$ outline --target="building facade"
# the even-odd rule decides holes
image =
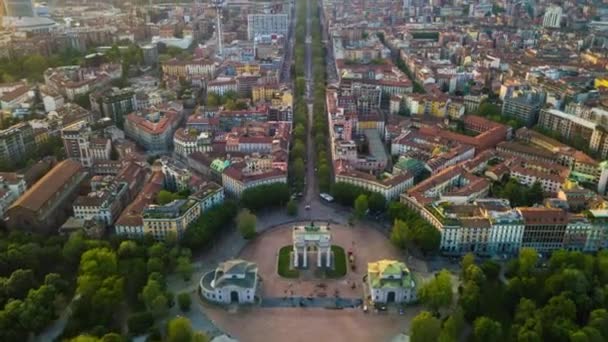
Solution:
[[[256,36],[264,35],[279,34],[285,36],[287,36],[289,28],[289,18],[288,14],[249,14],[247,17],[247,32],[249,40],[253,40]]]
[[[410,271],[404,263],[394,260],[380,260],[380,261],[368,263],[367,274],[364,280],[368,288],[369,293],[367,298],[374,303],[379,303],[383,304],[390,303],[411,303],[417,300],[416,289],[416,284]]]
[[[259,281],[257,264],[238,259],[221,262],[215,270],[207,273],[201,279],[199,285],[199,290],[202,297],[209,301],[217,303],[226,304],[234,303],[241,304],[251,303],[255,302]]]
[[[81,185],[87,176],[80,163],[72,160],[65,160],[58,164],[46,174],[19,198],[6,212],[6,217],[8,228],[26,230],[42,233],[50,233],[58,229],[72,212],[72,204],[78,194]]]

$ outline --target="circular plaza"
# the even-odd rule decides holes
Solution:
[[[294,223],[274,228],[261,234],[243,248],[238,257],[257,264],[259,274],[263,281],[260,292],[261,296],[265,298],[296,297],[362,297],[362,280],[367,271],[367,263],[385,259],[400,259],[400,253],[383,234],[373,229],[330,224],[331,238],[330,267],[326,267],[328,261],[326,251],[313,249],[307,252],[308,266],[303,268],[304,256],[299,248],[298,267],[294,267],[293,236]],[[289,252],[288,266],[290,271],[296,271],[289,278],[279,274],[279,265],[281,250]],[[312,222],[303,222],[295,224],[303,227],[309,226]],[[324,222],[314,222],[318,226],[326,225]],[[343,270],[336,272],[339,268],[346,268],[345,275]]]
[[[289,302],[289,298],[307,298],[312,301],[340,298],[361,300],[365,295],[363,282],[368,270],[368,264],[385,259],[400,260],[402,255],[381,232],[368,227],[336,225],[330,224],[331,237],[328,263],[327,250],[323,244],[318,248],[307,248],[307,267],[303,267],[304,255],[300,245],[294,244],[294,226],[309,227],[312,222],[302,222],[282,225],[265,231],[250,242],[239,252],[238,259],[256,263],[260,281],[258,293],[265,302]],[[244,306],[235,311],[215,306],[207,306],[204,311],[221,329],[241,341],[301,341],[313,339],[339,341],[387,341],[407,329],[410,321],[418,312],[418,308],[407,309],[402,315],[366,313],[360,308],[354,309],[348,307],[331,309],[307,304],[303,305]],[[279,262],[281,251],[288,255],[289,278],[279,274]],[[344,251],[346,272],[338,275],[335,271],[342,258],[335,254]],[[314,222],[314,226],[324,226],[327,222]],[[299,252],[296,264],[294,250]]]

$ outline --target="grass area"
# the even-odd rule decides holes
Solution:
[[[333,253],[334,261],[334,269],[329,269],[325,271],[325,276],[328,278],[339,278],[345,276],[347,271],[347,261],[345,252],[342,247],[335,245],[331,245],[331,249]]]
[[[290,254],[292,250],[292,246],[288,245],[281,248],[279,252],[278,267],[278,273],[281,277],[290,278],[299,278],[299,271],[296,269],[292,269],[290,264],[291,260]]]

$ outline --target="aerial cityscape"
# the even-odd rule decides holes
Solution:
[[[0,293],[0,341],[14,342],[235,342],[332,341],[359,342],[597,342],[608,341],[608,1],[464,0],[202,0],[183,1],[0,0]]]

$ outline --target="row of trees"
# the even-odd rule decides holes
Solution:
[[[439,248],[441,236],[438,230],[421,217],[414,211],[408,208],[403,204],[399,202],[390,202],[388,210],[388,214],[390,218],[394,223],[391,232],[390,238],[392,243],[399,248],[404,249],[410,245],[415,245],[425,254],[436,252]]]
[[[349,183],[337,182],[331,186],[331,193],[337,203],[348,206],[357,207],[357,202],[359,203],[358,208],[366,207],[363,213],[368,209],[373,212],[383,212],[386,208],[386,201],[383,195],[377,192],[372,192],[361,187]]]
[[[270,184],[266,184],[246,189],[241,196],[241,206],[248,209],[255,211],[267,208],[278,207],[284,207],[288,202],[290,198],[288,186],[284,183],[274,183]]]
[[[328,142],[329,132],[326,107],[326,69],[325,56],[326,52],[322,42],[322,37],[320,16],[321,12],[318,6],[313,5],[311,23],[312,48],[313,81],[314,79],[313,90],[313,114],[312,131],[316,155],[316,174],[319,188],[321,192],[329,192],[331,183],[331,157],[328,157]]]
[[[295,40],[294,63],[294,77],[295,81],[294,86],[293,141],[290,152],[289,175],[289,181],[296,193],[303,190],[305,179],[306,139],[307,139],[306,128],[308,119],[306,104],[304,98],[305,94],[306,82],[304,72],[305,59],[306,11],[306,1],[299,0],[296,5],[296,23]]]
[[[209,245],[212,241],[222,229],[227,229],[233,221],[236,216],[238,211],[238,207],[236,203],[232,201],[225,201],[223,204],[216,206],[201,214],[199,218],[192,224],[188,228],[182,238],[182,244],[194,250],[198,250]]]

